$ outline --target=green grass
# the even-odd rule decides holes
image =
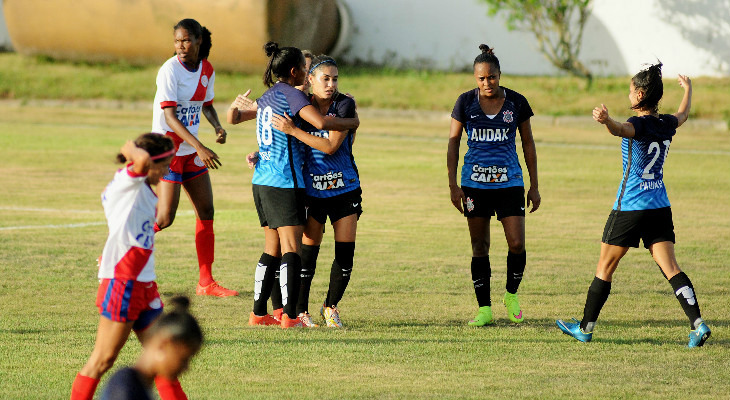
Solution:
[[[465,221],[450,204],[445,166],[448,120],[374,118],[364,111],[355,150],[363,185],[364,213],[360,221],[353,279],[340,307],[346,330],[320,329],[301,331],[246,326],[252,302],[253,272],[264,243],[249,190],[252,171],[245,167],[244,155],[257,145],[251,124],[229,128],[229,144],[214,146],[210,127],[202,128],[202,137],[222,158],[223,168],[211,173],[216,201],[216,279],[242,292],[238,298],[215,299],[194,297],[197,269],[195,259],[193,217],[185,197],[174,225],[157,236],[158,283],[165,300],[178,293],[190,295],[206,334],[206,345],[181,381],[191,399],[272,399],[276,398],[341,399],[585,398],[677,398],[714,399],[726,396],[730,387],[729,337],[730,281],[727,270],[730,211],[729,143],[725,133],[683,127],[673,143],[665,171],[677,235],[677,258],[694,283],[703,314],[714,332],[704,349],[686,350],[688,324],[670,288],[645,250],[631,250],[622,262],[592,342],[584,345],[562,335],[553,322],[557,318],[579,317],[596,264],[601,234],[621,176],[619,142],[597,125],[554,127],[535,122],[543,207],[527,217],[528,266],[520,292],[526,322],[518,327],[509,323],[500,301],[504,288],[506,247],[499,223],[492,223],[493,298],[497,325],[479,330],[465,325],[477,310],[469,274],[470,247]],[[116,169],[112,159],[123,142],[150,128],[148,110],[35,107],[9,105],[0,116],[0,157],[4,162],[0,220],[0,399],[53,399],[66,397],[74,377],[92,351],[98,318],[94,303],[97,285],[95,261],[107,236],[98,196]],[[312,305],[323,299],[333,250],[331,228],[327,230],[312,291]],[[136,340],[130,339],[114,368],[133,363],[141,349]],[[69,229],[45,225],[96,224]]]
[[[95,64],[62,62],[39,57],[26,57],[11,53],[0,53],[0,60],[5,70],[0,76],[0,98],[25,100],[34,99],[99,99],[150,102],[155,92],[155,79],[159,65],[142,67],[123,64]],[[476,86],[471,73],[418,70],[405,70],[343,65],[340,70],[340,89],[355,96],[360,107],[391,109],[413,109],[451,112],[458,95]],[[625,118],[630,115],[628,96],[629,77],[596,78],[592,87],[587,90],[585,80],[569,77],[540,77],[514,76],[505,70],[500,83],[525,95],[537,115],[561,116],[566,115],[590,116],[593,108],[604,102],[613,116]],[[698,118],[730,121],[730,78],[693,77],[694,90],[691,117]],[[218,71],[215,84],[216,101],[223,105],[229,104],[237,94],[251,88],[253,97],[259,97],[265,90],[260,74],[248,75]],[[675,112],[683,93],[676,83],[676,77],[666,77],[662,112]],[[160,65],[168,58],[161,54]]]

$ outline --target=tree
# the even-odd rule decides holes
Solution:
[[[506,25],[509,30],[519,30],[533,33],[538,43],[539,50],[554,66],[575,76],[586,78],[590,87],[592,80],[592,75],[588,68],[579,61],[578,57],[581,47],[584,28],[591,11],[591,0],[479,0],[487,3],[489,15],[494,16],[501,13],[506,16]]]

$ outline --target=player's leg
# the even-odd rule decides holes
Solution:
[[[297,313],[305,326],[312,327],[318,326],[312,321],[310,313],[308,311],[310,290],[312,281],[316,271],[316,265],[321,243],[323,238],[323,232],[324,224],[309,214],[302,238],[301,257],[302,267],[300,277],[300,286],[297,307]]]
[[[253,310],[249,319],[249,325],[276,325],[281,322],[277,319],[267,313],[267,302],[275,286],[275,272],[277,272],[281,263],[281,259],[279,247],[279,237],[277,231],[264,225],[265,241],[265,249],[260,258],[257,264],[255,275],[254,300]],[[281,295],[279,290],[279,303],[281,300]]]
[[[156,232],[172,225],[175,218],[177,209],[179,204],[181,184],[165,180],[160,180],[156,187],[156,193],[158,197],[157,214],[156,219],[155,230]]]
[[[280,269],[280,283],[282,295],[283,312],[282,317],[282,327],[301,326],[301,322],[297,319],[296,306],[300,284],[301,262],[300,254],[302,237],[304,225],[290,225],[276,227],[279,236],[282,255]]]
[[[491,276],[491,267],[489,259],[490,236],[489,223],[491,218],[483,217],[468,217],[467,221],[469,229],[472,249],[471,273],[474,289],[479,307],[479,311],[476,317],[468,323],[472,326],[484,326],[493,322],[491,307],[490,282]]]
[[[212,272],[212,265],[214,261],[215,247],[215,237],[213,225],[214,219],[213,194],[209,173],[203,173],[183,182],[183,186],[192,204],[196,217],[195,241],[199,265],[199,282],[195,294],[202,295],[208,295],[221,297],[236,296],[238,292],[224,288],[213,279]]]
[[[359,214],[350,214],[350,215],[340,218],[333,222],[333,227],[335,239],[335,258],[332,264],[328,291],[322,311],[322,315],[329,327],[342,327],[342,323],[339,316],[339,311],[337,305],[342,298],[349,283],[354,262],[354,256],[358,218]]]
[[[517,291],[522,280],[526,264],[525,239],[525,216],[511,216],[501,218],[500,222],[503,226],[508,247],[507,266],[506,292],[502,302],[507,308],[509,317],[512,322],[521,323],[524,319],[517,295]]]
[[[72,386],[71,400],[92,399],[97,386],[102,375],[111,368],[119,353],[129,337],[134,321],[120,322],[113,321],[103,316],[100,316],[95,345],[91,355],[88,361],[77,375]]]

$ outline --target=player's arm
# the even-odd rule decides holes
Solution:
[[[622,137],[631,138],[635,136],[635,130],[633,124],[626,122],[619,122],[611,118],[605,105],[601,103],[601,107],[595,107],[593,111],[593,119],[604,125],[612,135]]]
[[[217,112],[212,104],[204,105],[203,104],[202,111],[203,114],[209,122],[214,128],[216,135],[216,142],[220,144],[226,143],[227,133],[223,127],[222,127],[218,117]]]
[[[232,103],[227,113],[227,122],[231,124],[236,124],[254,119],[256,118],[257,110],[258,109],[256,100],[252,100],[248,97],[251,91],[249,88],[242,96],[240,93]]]
[[[329,130],[329,138],[315,136],[295,126],[289,115],[282,115],[274,114],[272,121],[272,126],[276,129],[296,138],[307,145],[313,148],[321,151],[329,155],[333,154],[339,149],[345,138],[348,132]]]
[[[121,153],[127,161],[132,164],[132,172],[138,175],[146,175],[151,165],[151,159],[149,153],[145,150],[136,146],[136,145],[133,141],[129,140],[123,146],[120,151]]]
[[[463,207],[462,205],[465,200],[465,196],[462,189],[458,186],[456,174],[458,166],[459,151],[463,125],[460,121],[453,118],[451,120],[449,139],[447,153],[447,171],[452,204],[463,214]]]
[[[525,163],[530,179],[530,186],[527,192],[526,199],[528,207],[532,206],[529,212],[531,213],[537,210],[541,203],[541,197],[539,193],[537,159],[536,148],[532,132],[530,118],[522,122],[518,126],[518,130],[520,134]]]
[[[357,129],[359,126],[359,118],[356,116],[352,118],[326,117],[322,116],[318,110],[313,105],[308,105],[299,110],[299,116],[306,121],[319,130],[338,131],[348,131],[352,129]]]
[[[180,138],[193,147],[206,167],[216,170],[221,163],[217,155],[211,150],[206,147],[192,134],[186,128],[177,117],[175,107],[164,107],[164,116],[167,124]]]
[[[678,127],[682,125],[688,118],[691,106],[692,89],[691,80],[687,76],[679,74],[678,79],[679,85],[684,88],[684,95],[679,107],[677,113],[673,114],[678,120]]]

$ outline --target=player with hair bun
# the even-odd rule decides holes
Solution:
[[[556,321],[559,328],[566,334],[582,342],[590,342],[598,316],[610,293],[612,277],[620,261],[631,247],[638,247],[641,239],[670,285],[690,323],[688,347],[701,347],[711,335],[710,329],[701,317],[699,306],[691,280],[679,267],[674,251],[675,237],[671,209],[663,179],[663,168],[675,130],[688,119],[691,105],[692,89],[691,80],[685,75],[678,75],[679,84],[685,91],[676,114],[658,114],[658,104],[663,95],[662,64],[658,62],[639,72],[632,78],[629,88],[629,97],[631,108],[637,115],[622,123],[611,118],[605,105],[593,109],[593,118],[601,124],[605,125],[609,133],[622,138],[623,178],[618,189],[616,201],[605,225],[596,274],[589,288],[581,321],[568,322],[561,320]]]
[[[484,326],[493,323],[490,289],[491,266],[489,257],[491,216],[495,214],[503,227],[508,247],[506,292],[503,299],[510,320],[520,324],[524,318],[517,296],[517,291],[522,279],[526,264],[525,239],[525,195],[522,170],[516,150],[515,138],[519,131],[526,166],[529,173],[530,185],[526,195],[526,206],[532,205],[530,214],[539,208],[541,200],[538,188],[537,156],[530,121],[533,112],[527,100],[521,94],[499,85],[501,74],[499,61],[490,47],[483,43],[473,65],[474,76],[478,87],[460,95],[453,108],[447,156],[448,177],[452,204],[467,218],[472,248],[471,273],[475,292],[479,308],[477,316],[467,323],[472,326]],[[456,177],[462,132],[466,132],[468,149],[461,172],[461,188]]]
[[[122,148],[117,160],[127,164],[117,172],[102,194],[101,199],[108,223],[109,233],[99,264],[98,277],[100,281],[96,302],[100,315],[95,345],[91,356],[73,381],[71,400],[92,399],[101,377],[113,364],[133,330],[142,342],[145,330],[161,315],[163,306],[158,292],[154,267],[154,231],[157,197],[151,186],[157,184],[167,171],[175,153],[174,144],[170,138],[154,133],[147,133],[138,137],[134,142],[128,141]],[[162,399],[184,399],[185,395],[176,379],[162,376],[155,380]]]
[[[169,173],[161,180],[157,190],[160,198],[155,230],[159,231],[173,225],[180,198],[181,185],[185,190],[192,204],[196,217],[195,241],[199,266],[199,279],[195,294],[221,297],[236,296],[238,292],[224,288],[212,278],[212,265],[214,261],[215,238],[213,226],[214,212],[212,188],[208,169],[217,169],[221,164],[217,154],[202,144],[198,137],[198,132],[202,115],[213,125],[217,136],[216,142],[222,144],[226,141],[226,131],[222,128],[213,104],[215,73],[213,67],[207,59],[212,45],[210,31],[193,19],[183,19],[174,26],[175,55],[166,61],[160,69],[156,78],[157,88],[154,103],[152,132],[169,135],[173,140],[177,150],[176,156],[171,164]]]
[[[305,121],[318,129],[346,131],[357,128],[360,121],[356,118],[324,118],[316,108],[311,105],[305,94],[295,87],[303,84],[308,72],[305,67],[305,58],[300,49],[292,47],[279,47],[277,43],[269,42],[264,46],[269,62],[263,78],[264,84],[269,88],[257,101],[257,139],[259,146],[259,155],[252,181],[253,198],[265,236],[265,251],[258,262],[255,273],[254,306],[249,319],[249,325],[267,325],[280,324],[283,329],[303,325],[296,312],[301,266],[300,250],[305,219],[304,200],[304,178],[301,171],[304,158],[302,143],[273,126],[274,116],[286,114],[298,124]],[[279,322],[267,312],[266,304],[271,293],[276,269],[280,271],[280,285],[282,296],[283,314]],[[280,261],[274,257],[276,246],[282,255]]]
[[[359,176],[352,151],[355,132],[318,130],[306,122],[302,124],[301,129],[296,127],[288,116],[275,115],[273,126],[306,144],[305,153],[304,174],[307,198],[307,220],[304,232],[301,255],[302,259],[301,285],[297,310],[298,315],[305,325],[311,327],[315,326],[308,311],[309,293],[324,232],[324,225],[328,217],[333,227],[335,243],[335,257],[331,267],[329,289],[320,311],[328,327],[342,327],[337,304],[341,300],[348,285],[352,271],[358,218],[362,212],[362,200]],[[313,59],[308,78],[313,93],[309,100],[323,116],[350,118],[356,116],[354,99],[338,92],[338,68],[334,59],[324,54]]]
[[[124,368],[118,371],[109,379],[101,396],[101,400],[152,400],[149,391],[155,378],[159,376],[171,380],[175,380],[188,368],[190,360],[197,354],[203,343],[203,333],[197,321],[189,312],[190,300],[186,297],[176,297],[170,300],[172,311],[164,314],[145,332],[141,355],[133,367]]]

